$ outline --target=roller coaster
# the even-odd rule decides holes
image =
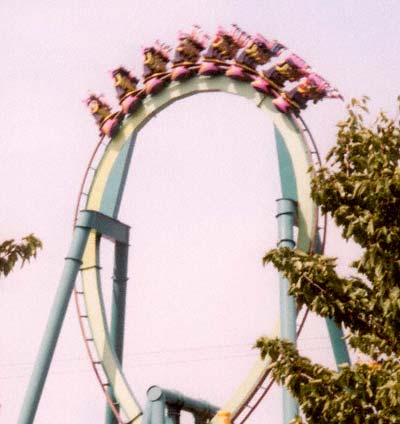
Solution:
[[[338,91],[319,75],[301,58],[276,40],[270,40],[259,34],[251,37],[234,24],[230,30],[219,28],[212,38],[195,25],[189,32],[180,32],[174,52],[165,44],[157,42],[152,46],[143,48],[143,81],[121,66],[110,72],[120,107],[119,111],[113,112],[102,96],[91,94],[85,101],[99,128],[100,138],[88,163],[79,192],[75,215],[72,242],[19,418],[18,424],[29,424],[33,422],[69,301],[73,294],[83,339],[93,370],[108,403],[106,424],[179,424],[181,410],[190,411],[196,424],[217,423],[245,424],[273,385],[269,370],[270,360],[257,360],[240,386],[221,407],[183,395],[176,391],[153,386],[147,392],[148,401],[144,410],[139,404],[123,370],[123,348],[130,226],[117,220],[133,152],[139,133],[153,117],[174,102],[199,93],[222,92],[240,96],[251,102],[273,122],[280,175],[282,198],[278,200],[279,246],[295,247],[305,252],[323,252],[326,238],[326,219],[319,218],[319,212],[310,195],[310,168],[320,167],[320,159],[316,144],[300,112],[311,104],[327,98],[340,98]],[[287,295],[288,282],[280,276],[280,337],[296,342],[307,316],[307,311],[297,311],[294,299]],[[102,237],[114,242],[114,268],[111,321],[107,323],[102,288],[99,258]],[[350,361],[342,332],[330,319],[326,321],[337,365]],[[299,411],[295,400],[283,390],[283,423],[287,424]],[[297,227],[297,236],[295,240],[293,227]]]

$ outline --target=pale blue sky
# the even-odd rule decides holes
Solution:
[[[2,1],[0,36],[1,54],[0,103],[2,200],[1,239],[21,236],[32,231],[41,237],[45,245],[37,261],[0,282],[0,404],[0,422],[15,423],[68,247],[76,198],[83,171],[97,139],[97,129],[81,101],[91,89],[105,94],[111,103],[116,104],[108,70],[121,64],[141,74],[141,47],[159,39],[173,45],[178,31],[198,23],[211,35],[219,25],[239,24],[246,31],[276,38],[300,55],[342,92],[346,98],[369,94],[374,111],[381,107],[394,114],[399,87],[400,63],[399,1],[197,1],[121,1],[112,6],[107,1]],[[249,361],[249,343],[273,326],[270,318],[277,310],[274,272],[262,269],[261,257],[275,242],[276,167],[270,123],[242,100],[224,95],[203,95],[173,105],[151,122],[141,135],[135,155],[121,216],[133,227],[133,238],[126,352],[127,372],[141,401],[149,384],[162,384],[220,404],[245,374]],[[103,398],[91,372],[80,336],[74,309],[71,305],[36,420],[38,424],[99,422],[104,414]],[[326,152],[334,141],[335,123],[345,115],[342,101],[325,101],[304,114],[322,152]],[[325,331],[315,323],[309,325],[303,344],[309,354],[331,363]],[[278,392],[261,406],[256,422],[278,422],[280,398]],[[349,258],[354,249],[343,244],[332,229],[328,252]],[[110,258],[105,254],[106,277]]]

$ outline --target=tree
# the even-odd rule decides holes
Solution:
[[[358,244],[362,250],[361,257],[351,264],[355,274],[347,279],[339,276],[336,270],[336,259],[317,254],[308,254],[287,248],[272,250],[265,255],[264,263],[270,262],[290,280],[289,294],[295,296],[298,307],[305,306],[320,316],[332,318],[348,332],[347,340],[352,347],[365,355],[366,360],[353,365],[343,364],[339,371],[334,371],[301,356],[293,344],[286,340],[259,338],[256,343],[263,357],[270,356],[273,377],[281,384],[285,385],[298,401],[306,423],[400,423],[400,158],[400,123],[390,119],[382,111],[369,127],[364,120],[368,114],[366,97],[359,101],[353,100],[348,107],[348,118],[338,124],[337,143],[327,155],[327,166],[315,171],[312,181],[312,197],[321,208],[323,214],[330,214],[337,225],[341,228],[343,237]],[[303,418],[297,417],[294,422],[301,423]]]
[[[6,240],[0,244],[0,276],[7,276],[11,271],[19,260],[22,266],[33,257],[36,257],[38,249],[42,249],[42,245],[41,241],[32,234],[30,235],[23,237],[21,242],[16,243],[14,239]]]

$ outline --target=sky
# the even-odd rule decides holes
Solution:
[[[140,2],[123,0],[114,4],[104,1],[2,1],[0,5],[1,73],[0,83],[1,175],[2,182],[0,240],[21,237],[32,232],[41,238],[44,246],[37,259],[0,282],[0,422],[15,423],[17,418],[71,238],[73,215],[81,178],[97,139],[97,127],[82,102],[90,89],[105,95],[110,104],[117,105],[108,71],[122,64],[140,76],[142,68],[141,48],[159,39],[173,46],[178,32],[198,23],[211,36],[219,25],[239,24],[247,32],[277,39],[297,53],[340,90],[346,100],[368,94],[372,113],[384,108],[391,115],[396,114],[400,69],[399,27],[400,3],[394,0],[300,1],[154,1]],[[143,406],[147,387],[155,383],[221,405],[241,380],[257,353],[250,348],[256,337],[273,329],[278,312],[277,277],[273,270],[262,268],[262,255],[276,244],[275,199],[280,196],[271,123],[242,99],[223,94],[202,94],[171,105],[141,131],[136,147],[119,219],[132,226],[125,354],[126,375]],[[71,301],[35,421],[40,424],[101,422],[104,415],[104,401],[85,353],[74,308]],[[335,123],[345,116],[345,103],[331,100],[310,107],[303,113],[323,156],[335,142]],[[322,320],[310,319],[300,343],[301,351],[332,367],[332,356]],[[344,243],[331,224],[326,253],[340,257],[341,271],[357,251],[353,245]],[[251,422],[279,422],[281,416],[279,391],[274,388]],[[104,273],[104,292],[107,301],[111,274],[111,247],[106,244],[102,258]]]

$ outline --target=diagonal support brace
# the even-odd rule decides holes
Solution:
[[[44,335],[39,350],[32,374],[21,409],[18,424],[31,424],[34,419],[51,363],[76,278],[82,263],[82,259],[89,235],[92,229],[117,242],[128,245],[129,239],[129,226],[126,225],[110,217],[95,211],[84,210],[80,212],[78,220],[74,230],[71,246],[65,261],[64,268],[50,313]]]
[[[82,263],[82,258],[91,228],[80,223],[75,226],[71,247],[65,260],[63,272],[60,281],[50,313],[45,331],[39,350],[32,374],[25,396],[18,421],[18,424],[31,424],[34,419],[53,356],[67,308],[76,278],[78,272]]]

